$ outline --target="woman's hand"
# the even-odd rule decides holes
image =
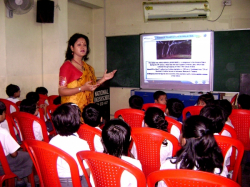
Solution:
[[[100,85],[98,84],[92,85],[91,82],[93,81],[90,81],[86,82],[82,87],[81,85],[81,90],[84,91],[93,91]]]
[[[115,73],[116,73],[117,70],[113,70],[112,72],[108,73],[107,74],[107,70],[106,70],[103,76],[104,81],[106,81],[113,78]]]

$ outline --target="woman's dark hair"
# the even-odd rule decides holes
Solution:
[[[133,109],[137,109],[141,110],[144,102],[143,103],[143,98],[140,96],[136,95],[132,95],[129,99],[129,106]]]
[[[4,103],[0,101],[0,115],[2,115],[5,110],[6,112],[6,107]]]
[[[35,92],[29,92],[28,94],[27,92],[26,99],[31,100],[36,103],[39,101],[39,94]]]
[[[6,89],[6,93],[9,97],[13,97],[14,95],[14,93],[18,92],[20,89],[17,85],[11,84],[7,86]]]
[[[214,138],[213,133],[210,129],[211,121],[203,116],[194,115],[189,117],[184,123],[182,130],[183,136],[186,140],[186,144],[177,152],[177,158],[175,162],[176,164],[180,162],[180,169],[194,169],[194,167],[201,171],[205,171],[213,173],[215,168],[219,168],[221,173],[223,169],[223,163],[224,159],[221,151]]]
[[[212,93],[210,92],[206,92],[208,93],[199,96],[197,100],[197,105],[199,101],[204,101],[206,104],[207,105],[213,102],[214,101],[214,97]]]
[[[84,55],[82,59],[84,60],[88,60],[88,55],[90,51],[89,44],[89,40],[87,36],[82,34],[76,33],[75,34],[71,36],[68,42],[68,44],[65,56],[65,61],[73,59],[73,55],[72,53],[71,46],[74,47],[75,42],[80,38],[81,38],[85,39],[87,47],[86,55],[85,56]]]
[[[161,109],[154,107],[149,107],[145,113],[144,121],[148,126],[149,127],[159,129],[167,132],[167,129],[168,123],[165,119],[164,113]]]
[[[231,114],[232,112],[232,106],[230,102],[226,99],[221,99],[223,100],[217,100],[218,107],[219,105],[222,109],[224,114],[225,120],[226,122],[228,118]]]
[[[59,134],[62,136],[67,136],[71,135],[76,132],[77,132],[80,127],[81,121],[81,112],[79,108],[76,104],[70,103],[66,103],[61,105],[53,112],[52,117],[52,121],[57,132]]]
[[[203,116],[211,120],[212,124],[211,131],[212,129],[213,133],[220,133],[224,126],[226,121],[225,118],[223,111],[223,110],[220,106],[216,105],[206,105],[206,106],[202,108],[200,112],[200,116]]]
[[[174,117],[179,118],[182,114],[183,108],[184,110],[184,105],[182,101],[176,98],[170,98],[169,100],[168,98],[167,104],[167,108],[169,112],[169,115]]]
[[[100,126],[102,114],[101,113],[101,107],[98,105],[94,103],[91,103],[89,104],[88,105],[84,107],[82,115],[84,122],[84,123],[93,127],[97,127],[99,124]]]
[[[29,113],[33,115],[35,114],[37,105],[36,102],[32,101],[34,100],[27,99],[25,99],[21,101],[20,106],[20,111]]]
[[[125,122],[123,120],[117,119],[112,119],[105,124],[102,130],[102,140],[104,148],[104,153],[105,153],[121,158],[122,155],[127,155],[130,143],[131,130],[129,125]]]
[[[48,90],[44,87],[37,87],[36,89],[36,93],[44,95],[47,95],[48,94]]]

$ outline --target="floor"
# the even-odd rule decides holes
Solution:
[[[241,164],[242,168],[242,187],[250,187],[250,151],[245,152],[247,151],[245,151],[244,156],[242,160],[242,166]]]

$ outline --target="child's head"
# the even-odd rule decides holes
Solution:
[[[223,111],[223,110],[220,106],[214,105],[208,105],[204,107],[203,107],[200,112],[200,116],[206,117],[207,118],[211,120],[212,124],[212,129],[213,133],[220,133],[224,126],[226,121],[225,118]]]
[[[45,95],[47,96],[48,94],[48,90],[44,87],[37,87],[36,89],[36,93],[40,94]]]
[[[28,94],[27,92],[26,99],[31,100],[36,103],[38,103],[39,99],[39,94],[35,92],[29,92]]]
[[[223,100],[217,100],[217,104],[222,108],[224,114],[225,120],[226,121],[227,121],[232,112],[232,106],[230,102],[226,99],[221,99]]]
[[[197,106],[205,106],[209,104],[214,101],[214,98],[212,93],[208,92],[207,93],[199,96],[197,102]]]
[[[6,93],[9,97],[13,97],[16,98],[20,97],[20,89],[17,85],[11,84],[7,86],[6,89]]]
[[[96,127],[100,125],[102,120],[101,107],[99,105],[92,103],[88,104],[88,105],[84,107],[82,115],[84,122],[84,123],[89,125],[93,127]]]
[[[170,98],[172,99],[168,99],[167,105],[166,112],[169,116],[174,116],[172,117],[179,118],[182,114],[182,112],[184,108],[184,106],[183,102],[176,98]]]
[[[112,119],[105,124],[102,130],[102,140],[104,148],[104,153],[105,153],[121,158],[122,155],[127,155],[130,143],[131,135],[131,131],[130,127],[127,123],[122,120],[118,119]]]
[[[145,113],[144,122],[145,122],[145,126],[158,129],[165,131],[167,131],[168,122],[165,119],[165,117],[163,111],[161,109],[154,107],[150,107],[150,109],[149,107]]]
[[[210,129],[211,124],[211,120],[207,119],[208,118],[201,116],[196,115],[188,117],[184,123],[182,127],[182,133],[181,137],[182,137],[181,143],[183,147],[177,154],[177,158],[176,163],[181,162],[180,167],[182,169],[192,169],[196,166],[198,170],[205,171],[213,173],[215,168],[219,168],[221,174],[223,166],[223,156],[214,138],[213,133]]]
[[[76,132],[77,132],[80,127],[81,121],[81,112],[79,108],[76,104],[70,103],[66,103],[61,105],[53,112],[52,117],[52,121],[56,130],[59,135],[63,136],[67,136],[71,135]]]
[[[144,102],[143,103],[143,98],[140,96],[136,95],[132,95],[129,99],[129,104],[130,108],[135,109],[137,109],[141,110]]]
[[[250,95],[245,94],[241,94],[240,96],[239,94],[238,101],[238,108],[241,109],[245,109],[249,110],[250,108]]]
[[[0,101],[0,123],[4,121],[5,119],[5,117],[6,107],[4,103]]]
[[[165,92],[161,91],[156,91],[153,96],[154,98],[155,103],[163,104],[166,105],[167,101],[167,96]]]
[[[53,104],[56,105],[60,105],[61,103],[61,96],[56,97],[53,101]]]
[[[38,113],[39,108],[36,103],[37,102],[32,101],[34,100],[25,99],[21,101],[20,106],[20,111],[22,112],[26,112],[32,114],[36,116]]]

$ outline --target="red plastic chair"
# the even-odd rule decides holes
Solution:
[[[39,178],[40,184],[41,187],[53,186],[54,187],[61,187],[61,186],[58,175],[57,168],[57,161],[58,157],[59,157],[65,160],[68,164],[69,165],[72,179],[73,186],[76,187],[80,187],[81,185],[79,174],[79,172],[77,164],[73,157],[72,157],[67,153],[56,147],[45,142],[34,140],[26,140],[25,139],[24,144],[30,155],[34,164]]]
[[[225,124],[222,130],[219,134],[220,136],[224,130],[228,132],[230,133],[228,134],[230,134],[232,138],[237,139],[237,135],[235,129],[230,126],[226,124]]]
[[[129,109],[121,109],[115,112],[114,117],[115,118],[119,118],[117,117],[122,116],[123,120],[127,123],[132,127],[142,127],[142,123],[145,115],[144,111],[136,109],[132,109],[128,108]]]
[[[233,150],[230,159],[230,167],[229,171],[232,170],[233,170],[233,173],[232,180],[236,181],[237,180],[238,172],[241,174],[241,172],[239,172],[241,162],[244,152],[244,147],[242,143],[239,140],[228,137],[222,136],[217,136],[219,135],[215,136],[216,141],[221,150],[225,160],[226,153],[232,146]],[[237,149],[238,152],[236,156],[234,149]],[[241,178],[240,175],[239,177]]]
[[[146,180],[145,176],[141,170],[129,163],[121,159],[107,154],[90,151],[82,151],[77,153],[77,157],[80,164],[82,168],[82,170],[85,170],[83,163],[84,159],[87,163],[89,167],[94,180],[95,186],[100,187],[116,186],[119,187],[120,185],[120,179],[122,174],[124,170],[126,170],[132,174],[134,175],[137,180],[137,187],[146,187]],[[90,179],[86,179],[90,187],[91,186],[89,180]]]
[[[241,141],[243,143],[244,147],[245,150],[248,151],[250,150],[250,139],[249,135],[250,121],[250,110],[240,109],[233,109],[231,114],[229,117],[233,125],[237,135],[237,139]]]
[[[39,94],[39,107],[41,104],[45,104],[45,100],[48,100],[48,96],[41,94]]]
[[[52,113],[56,110],[56,108],[60,105],[56,105],[52,104],[47,106],[47,112],[46,110],[47,114],[47,116],[50,120],[51,118]]]
[[[177,151],[179,150],[179,143],[176,137],[175,137],[169,133],[157,129],[144,127],[139,127],[141,128],[132,128],[131,135],[134,142],[136,146],[138,160],[141,162],[143,171],[146,177],[147,177],[149,173],[159,170],[161,165],[160,160],[160,151],[162,143],[165,139],[169,140],[173,145],[173,149],[172,156],[175,156]]]
[[[187,116],[187,113],[190,113],[190,115],[199,115],[201,110],[203,107],[204,106],[187,106],[189,107],[185,107],[182,113],[183,121],[186,120]]]
[[[236,100],[238,96],[238,92],[237,94],[235,94],[232,98],[230,102],[233,106],[234,105],[236,104]]]
[[[20,109],[20,107],[21,101],[17,101],[19,102],[16,102],[16,106]]]
[[[49,105],[53,105],[54,98],[55,99],[60,95],[51,95],[47,97],[49,98],[48,99]]]
[[[17,141],[17,140],[14,129],[15,128],[19,134],[20,135],[19,129],[18,128],[12,117],[10,115],[6,114],[6,120],[8,125],[9,131],[14,140]]]
[[[172,126],[176,126],[180,131],[181,133],[182,129],[182,124],[178,121],[170,117],[166,116],[165,115],[165,119],[168,123],[167,130],[168,132],[172,132],[171,131]]]
[[[155,187],[155,183],[159,181],[164,181],[166,185],[166,186],[171,187],[207,187],[240,187],[240,185],[233,181],[222,176],[211,173],[199,171],[184,169],[169,169],[167,170],[162,170],[151,173],[147,178],[147,181],[148,187]]]
[[[146,111],[149,107],[155,107],[160,108],[165,114],[166,106],[166,105],[155,103],[145,103],[144,105],[143,103],[142,110]]]
[[[4,103],[6,107],[6,114],[11,114],[10,108],[12,105],[15,109],[17,113],[19,111],[19,109],[15,103],[10,101],[6,99],[1,99],[0,97],[0,101]]]
[[[48,134],[47,133],[47,129],[44,121],[43,121],[39,118],[31,114],[24,112],[15,112],[11,114],[11,115],[16,122],[17,122],[21,132],[23,140],[26,140],[31,139],[35,140],[35,137],[33,131],[33,122],[35,121],[41,125],[42,132],[43,136],[43,141],[48,142],[49,142]]]
[[[86,124],[82,124],[78,130],[77,132],[80,138],[86,141],[87,141],[87,142],[89,146],[91,151],[95,151],[94,143],[94,139],[95,135],[97,135],[101,137],[101,131],[97,129]]]

